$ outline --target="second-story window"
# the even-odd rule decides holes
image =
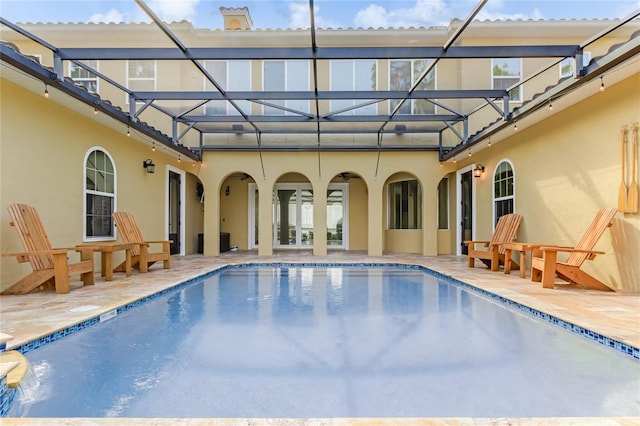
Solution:
[[[374,60],[335,60],[331,62],[331,91],[375,91],[377,87],[377,62]],[[373,115],[377,114],[377,104],[371,104],[355,108],[359,105],[367,103],[367,100],[342,99],[340,100],[332,100],[330,106],[331,111],[344,111],[340,113],[350,115],[356,114]]]
[[[522,60],[519,58],[501,58],[492,60],[492,83],[493,89],[506,89],[520,81],[522,77]],[[517,86],[509,92],[510,100],[516,102],[522,102],[522,86]]]
[[[127,60],[127,87],[133,91],[152,91],[156,90],[156,60]],[[128,104],[128,95],[126,101]]]
[[[247,91],[251,90],[251,64],[249,60],[233,61],[218,61],[213,60],[205,62],[205,68],[221,88],[226,91]],[[214,100],[208,102],[205,107],[205,114],[210,115],[239,115],[240,113],[232,104],[225,100]],[[234,100],[234,102],[245,114],[251,114],[251,106],[249,101],[243,100]],[[211,91],[216,92],[217,90],[211,81],[205,77],[204,82],[206,91]]]
[[[393,60],[389,62],[389,90],[409,91],[415,83],[419,80],[423,73],[431,64],[432,60]],[[431,114],[435,112],[435,105],[424,99],[415,99],[404,102],[398,113],[401,114]],[[420,82],[416,89],[419,90],[435,90],[436,86],[436,73],[434,67]],[[390,103],[390,113],[394,110],[400,101],[393,99]]]
[[[263,91],[309,91],[309,62],[296,60],[288,61],[270,61],[263,61]],[[268,103],[305,113],[309,112],[309,100],[275,100]],[[264,115],[276,115],[291,114],[283,109],[273,106],[264,106]]]
[[[559,69],[560,67],[560,78],[570,77],[574,76],[575,70],[575,65],[574,67],[575,62],[574,58],[570,57],[571,58],[566,58],[560,62]],[[583,56],[582,67],[584,67],[588,65],[591,59],[591,52],[583,52]]]
[[[82,85],[88,92],[93,93],[98,93],[98,77],[94,74],[73,62],[69,62],[69,75],[73,80],[77,84]],[[82,63],[95,70],[98,70],[98,60],[87,60]]]

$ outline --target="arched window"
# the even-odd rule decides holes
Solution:
[[[101,148],[95,147],[88,150],[85,160],[84,210],[85,214],[84,230],[85,240],[102,240],[115,239],[115,235],[112,214],[115,210],[116,181],[114,164],[109,154]]]
[[[514,213],[515,189],[513,165],[507,160],[502,160],[495,169],[494,180],[494,223],[497,223],[499,217],[506,214]]]

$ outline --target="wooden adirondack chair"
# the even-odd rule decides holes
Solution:
[[[11,219],[10,225],[15,228],[23,245],[25,252],[3,254],[2,256],[16,257],[19,263],[28,262],[32,265],[33,272],[18,281],[2,292],[2,294],[27,294],[38,288],[45,289],[54,286],[57,293],[65,294],[70,292],[69,275],[80,274],[84,285],[93,285],[95,281],[94,272],[93,254],[91,248],[64,248],[54,249],[51,245],[36,209],[25,204],[13,204],[8,207],[9,214]],[[67,253],[72,250],[81,252],[81,261],[77,263],[68,263]]]
[[[170,269],[170,248],[171,240],[150,241],[146,241],[143,237],[138,227],[133,214],[125,212],[114,212],[113,216],[115,224],[119,231],[122,240],[127,243],[135,243],[134,247],[131,252],[131,259],[132,267],[138,268],[140,272],[147,272],[149,267],[156,262],[163,261],[164,269]],[[158,252],[149,252],[150,244],[162,244],[162,250]],[[113,270],[120,272],[125,271],[125,261]]]
[[[497,271],[500,264],[505,264],[505,249],[500,245],[505,243],[512,242],[515,238],[519,227],[522,220],[522,216],[518,214],[507,214],[500,217],[490,241],[463,241],[468,247],[468,267],[473,269],[476,258],[480,260],[493,271]],[[519,269],[520,266],[512,261],[512,268]],[[478,249],[477,246],[482,246],[487,249]]]
[[[555,275],[564,280],[576,284],[584,288],[608,291],[613,291],[610,287],[580,269],[585,260],[593,260],[597,255],[605,252],[592,250],[608,227],[612,226],[614,217],[618,210],[615,206],[600,210],[578,244],[574,247],[548,246],[536,246],[532,251],[532,268],[531,277],[532,281],[541,282],[544,288],[554,288]],[[557,262],[557,256],[558,252],[570,253],[568,259],[563,262]]]

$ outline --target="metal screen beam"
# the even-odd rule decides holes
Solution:
[[[345,100],[402,99],[406,98],[415,99],[457,99],[480,98],[501,98],[508,92],[504,90],[490,89],[484,90],[468,90],[416,90],[409,94],[405,91],[318,91],[316,95],[315,91],[226,91],[224,95],[216,91],[191,92],[187,91],[136,91],[132,93],[137,100],[224,100],[228,99],[237,100],[310,100],[317,98],[321,100]]]
[[[528,58],[573,57],[579,51],[580,45],[525,45],[521,46],[454,46],[447,49],[436,47],[397,46],[393,47],[318,47],[317,60],[346,59],[463,59],[484,58]],[[269,60],[273,59],[292,60],[314,60],[313,53],[310,48],[272,48],[268,47],[252,48],[237,48],[188,48],[189,58],[196,60]],[[167,60],[185,60],[185,53],[178,48],[58,48],[59,55],[65,60],[142,60],[146,59]]]

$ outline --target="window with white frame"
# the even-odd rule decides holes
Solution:
[[[420,185],[417,180],[405,180],[388,184],[388,212],[389,210],[388,225],[389,229],[422,229],[422,194]]]
[[[506,89],[522,80],[522,60],[519,58],[501,58],[499,59],[492,59],[492,83],[493,89]],[[510,100],[516,102],[522,102],[523,97],[522,90],[522,86],[518,86],[509,91]]]
[[[374,91],[377,87],[377,60],[333,60],[330,65],[331,75],[330,91]],[[331,111],[344,111],[340,114],[349,115],[358,114],[369,115],[373,115],[377,114],[377,104],[374,103],[356,108],[359,105],[367,103],[367,100],[339,99],[341,100],[331,100],[330,107]]]
[[[112,214],[115,210],[116,180],[114,164],[109,154],[101,148],[95,147],[88,151],[85,160],[84,210],[85,214],[85,240],[114,239],[115,235]]]
[[[408,91],[419,80],[423,73],[431,64],[434,60],[391,60],[389,63],[389,89],[393,91]],[[398,113],[401,114],[430,114],[435,113],[435,105],[425,99],[413,99],[403,103]],[[436,68],[434,67],[420,82],[416,89],[419,90],[436,90]],[[400,101],[398,100],[390,100],[390,111],[394,110]]]
[[[205,62],[205,69],[222,89],[226,91],[251,91],[251,62],[247,60],[235,61],[219,61],[211,60]],[[205,106],[205,115],[240,115],[240,112],[226,100],[214,100],[208,102]],[[245,114],[250,114],[251,104],[248,100],[235,100],[234,102]],[[205,90],[216,92],[217,90],[213,83],[205,76],[204,81]]]
[[[515,196],[514,171],[512,164],[506,160],[502,160],[496,168],[494,176],[494,192],[493,196],[494,200],[494,223],[496,223],[501,216],[515,212],[514,205]]]
[[[133,91],[154,91],[156,88],[156,60],[127,60],[127,88]],[[129,99],[127,94],[126,102],[128,103]]]
[[[89,93],[98,93],[98,76],[73,62],[69,62],[69,75],[75,83],[83,86]],[[98,70],[98,60],[87,60],[82,63],[95,70]]]
[[[309,62],[302,60],[280,61],[272,61],[263,61],[263,91],[309,91]],[[304,113],[309,113],[309,100],[273,100],[268,103]],[[292,113],[274,106],[264,106],[263,113],[266,115],[277,115],[290,114]]]
[[[560,73],[560,78],[570,77],[574,76],[575,70],[575,60],[573,57],[569,57],[562,60],[559,65]],[[583,52],[582,61],[582,67],[586,67],[591,60],[591,52]]]

